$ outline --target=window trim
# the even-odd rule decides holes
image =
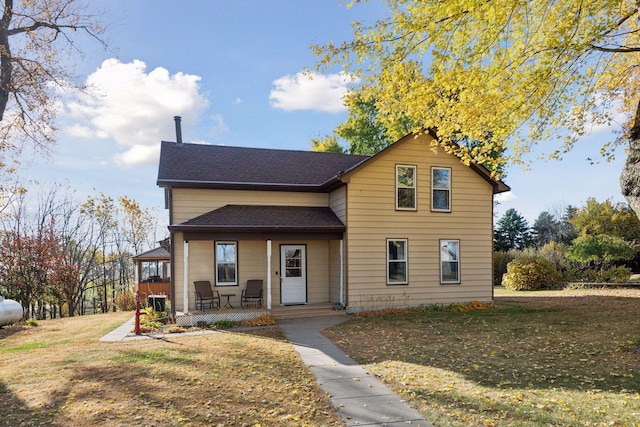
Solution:
[[[409,281],[408,277],[409,273],[408,262],[408,238],[387,238],[385,243],[386,261],[386,284],[391,286],[400,285],[408,285]],[[403,262],[405,265],[405,281],[391,281],[389,276],[390,272],[389,267],[391,262]],[[389,242],[404,242],[404,260],[390,260],[389,253]]]
[[[460,254],[461,252],[460,239],[439,239],[439,249],[440,271],[440,284],[444,285],[455,284],[461,284],[461,258]],[[445,262],[443,259],[443,244],[449,243],[455,241],[457,250],[455,255],[457,256],[457,260],[451,261],[447,260],[446,262],[455,262],[457,265],[457,280],[443,280],[443,263]]]
[[[395,166],[395,206],[396,210],[403,211],[417,211],[417,165],[397,164]],[[409,168],[413,169],[413,187],[401,186],[399,184],[398,175],[398,171],[401,167],[405,168]],[[403,189],[407,188],[413,190],[413,207],[400,207],[398,203],[399,199],[398,195],[401,188]]]
[[[214,241],[214,268],[215,282],[215,286],[223,287],[234,286],[239,286],[238,273],[239,273],[238,264],[238,241]],[[217,251],[218,245],[228,245],[231,244],[235,246],[235,257],[234,261],[235,267],[235,282],[220,282],[219,277],[218,271],[219,261],[217,256],[219,251]]]
[[[451,212],[452,199],[451,195],[452,181],[452,167],[443,167],[433,166],[431,169],[431,210],[435,212]],[[436,188],[434,184],[434,172],[437,170],[447,170],[449,174],[448,184],[447,188]],[[445,209],[437,208],[434,205],[435,198],[434,193],[436,190],[441,191],[446,190],[448,195],[447,202],[448,206],[449,207]]]

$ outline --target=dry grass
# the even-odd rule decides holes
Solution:
[[[350,355],[363,364],[438,426],[640,426],[640,290],[576,290],[578,291],[514,292],[500,291],[497,295],[497,307],[489,310],[461,313],[427,312],[363,318],[333,328],[326,334]]]
[[[344,425],[293,348],[286,342],[278,328],[261,329],[250,332],[223,332],[194,336],[174,336],[165,340],[126,341],[117,343],[101,343],[97,339],[132,317],[130,312],[43,321],[36,327],[13,327],[0,329],[0,425],[21,426],[237,426]]]

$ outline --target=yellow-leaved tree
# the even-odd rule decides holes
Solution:
[[[619,134],[601,148],[601,154],[609,159],[619,145],[629,143],[629,157],[621,178],[622,191],[635,213],[640,215],[640,27],[638,0],[492,0],[386,0],[389,16],[370,25],[353,23],[353,39],[340,44],[331,43],[314,47],[320,70],[340,63],[346,72],[361,79],[362,83],[356,90],[361,98],[374,100],[380,122],[388,127],[399,121],[413,123],[415,133],[430,128],[436,130],[438,139],[433,148],[454,153],[467,163],[474,160],[498,174],[505,162],[522,162],[534,145],[541,143],[545,157],[558,158],[595,127],[612,124],[616,118],[623,117]],[[509,147],[509,156],[495,156]],[[458,141],[477,141],[473,144],[459,144]]]

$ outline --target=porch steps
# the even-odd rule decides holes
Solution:
[[[279,320],[316,317],[339,316],[347,316],[346,311],[342,310],[334,310],[334,304],[330,303],[321,303],[317,304],[298,305],[286,306],[272,306],[270,313],[273,318],[277,321]]]

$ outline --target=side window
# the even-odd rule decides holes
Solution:
[[[441,284],[456,284],[460,283],[460,240],[440,240],[440,271],[441,275],[440,280]]]
[[[396,210],[416,210],[416,166],[404,165],[396,165]]]
[[[434,211],[451,212],[451,168],[433,167],[432,170],[432,178],[431,182],[432,188],[432,204],[431,209]]]
[[[408,252],[407,239],[387,239],[387,285],[395,285],[408,284]]]
[[[215,242],[215,255],[216,277],[216,286],[234,286],[238,285],[237,276],[237,242]]]

